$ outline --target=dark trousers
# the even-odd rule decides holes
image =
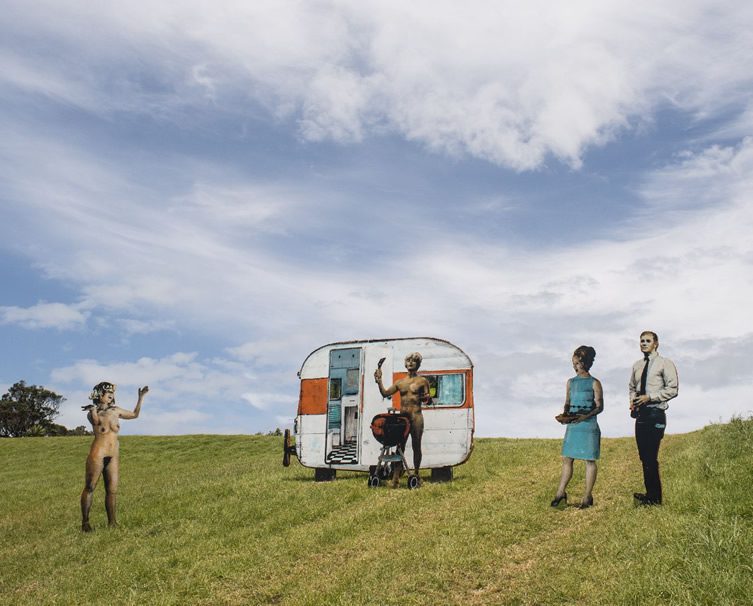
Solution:
[[[661,504],[662,498],[662,491],[659,473],[658,452],[666,427],[666,414],[664,410],[642,406],[639,411],[635,426],[635,437],[642,466],[647,499]]]

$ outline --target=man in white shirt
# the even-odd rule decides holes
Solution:
[[[639,454],[642,464],[646,493],[634,493],[635,499],[642,505],[660,505],[662,501],[662,491],[659,473],[658,456],[659,447],[666,427],[666,412],[668,401],[677,396],[679,386],[677,370],[672,361],[658,354],[659,339],[655,332],[645,331],[640,336],[640,348],[644,357],[633,365],[629,385],[630,406],[631,416],[636,419],[635,434]]]

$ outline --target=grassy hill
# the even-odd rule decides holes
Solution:
[[[634,508],[631,494],[641,488],[640,466],[633,439],[604,439],[593,508],[553,510],[548,506],[559,478],[559,440],[477,439],[474,455],[450,484],[426,484],[418,491],[367,488],[365,474],[339,473],[335,483],[313,483],[312,471],[297,464],[281,467],[281,438],[261,436],[121,437],[120,528],[106,528],[103,485],[97,487],[92,520],[97,532],[87,535],[80,533],[79,499],[90,437],[0,439],[0,601],[4,604],[553,604],[746,604],[753,594],[753,420],[736,420],[688,434],[667,436],[660,450],[666,502],[662,508]],[[582,463],[570,485],[571,504],[577,503],[582,492]]]

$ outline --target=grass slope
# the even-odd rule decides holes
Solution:
[[[311,471],[295,463],[287,470],[280,465],[282,439],[262,436],[121,437],[120,528],[106,528],[102,485],[97,488],[93,512],[94,534],[79,532],[79,498],[90,437],[0,439],[0,601],[4,604],[556,604],[745,604],[753,593],[753,420],[737,420],[689,434],[666,436],[660,455],[667,503],[661,508],[633,508],[631,493],[641,487],[640,467],[633,439],[604,439],[594,509],[549,509],[559,475],[559,440],[477,439],[475,452],[450,484],[426,484],[418,491],[367,488],[365,474],[341,473],[334,483],[313,483]],[[581,463],[570,486],[571,504],[579,501],[584,477]]]

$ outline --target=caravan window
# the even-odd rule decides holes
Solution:
[[[360,373],[358,368],[353,368],[351,369],[347,369],[346,373],[345,382],[345,386],[343,392],[346,395],[354,395],[358,393],[359,389],[359,385]]]
[[[329,384],[329,400],[340,400],[342,396],[342,380],[339,378],[331,378]]]
[[[360,385],[360,366],[361,348],[350,348],[348,349],[339,349],[330,351],[330,365],[329,369],[330,387],[330,400],[337,400],[344,396],[351,396],[359,393]],[[333,387],[335,382],[337,382],[337,386]]]
[[[432,406],[461,406],[465,401],[465,382],[463,373],[452,374],[432,375],[421,375],[426,377],[429,382],[430,388],[430,394],[433,400]]]

